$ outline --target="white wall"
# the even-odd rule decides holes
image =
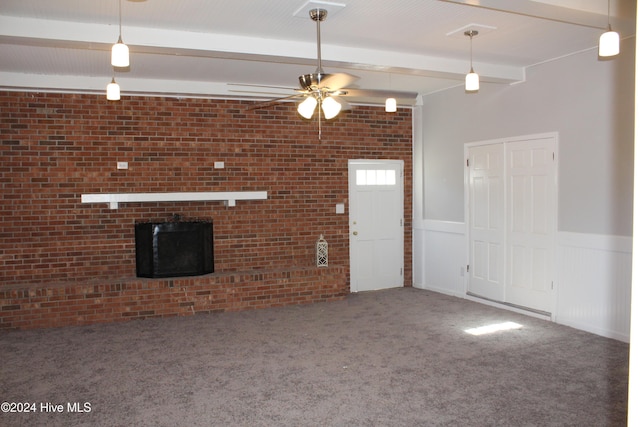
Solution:
[[[456,295],[465,294],[465,281],[461,286],[460,266],[466,264],[464,193],[464,143],[550,132],[559,132],[558,192],[558,299],[554,317],[557,321],[606,336],[628,340],[631,237],[632,230],[635,38],[622,41],[621,54],[613,60],[599,60],[595,49],[531,67],[527,71],[527,81],[511,86],[483,83],[478,94],[465,94],[463,86],[423,97],[421,124],[421,145],[415,152],[421,176],[416,171],[416,211],[414,241],[415,286]],[[570,259],[598,270],[588,275],[568,263]]]
[[[463,143],[559,131],[560,160],[559,179],[559,231],[631,236],[633,150],[633,105],[634,39],[623,41],[621,54],[613,60],[599,61],[595,49],[527,69],[527,81],[513,86],[483,83],[478,94],[465,94],[463,86],[423,97],[424,219],[464,222]]]

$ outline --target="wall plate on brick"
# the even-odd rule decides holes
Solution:
[[[217,169],[224,169],[224,162],[222,161],[217,161],[215,162],[214,163],[214,168]]]
[[[117,169],[120,170],[127,170],[128,168],[128,162],[117,162]]]

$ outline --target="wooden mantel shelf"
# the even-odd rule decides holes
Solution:
[[[235,206],[237,200],[267,200],[267,191],[240,191],[236,192],[179,192],[157,193],[113,193],[91,194],[81,194],[81,203],[108,203],[111,209],[118,209],[119,203],[134,202],[173,202],[196,201],[224,201],[227,206]]]

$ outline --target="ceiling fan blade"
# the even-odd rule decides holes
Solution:
[[[320,82],[319,87],[328,89],[333,91],[341,89],[346,87],[352,83],[359,79],[359,77],[350,74],[344,73],[333,73],[331,74],[326,74]]]
[[[332,98],[336,100],[340,105],[341,103],[341,111],[345,111],[352,110],[352,107],[350,103],[340,96],[333,96]]]
[[[283,96],[284,94],[280,92],[268,92],[249,90],[238,90],[230,89],[229,92],[237,93],[241,93],[252,94],[257,97],[262,97],[266,96],[270,97],[277,96]]]
[[[413,103],[417,96],[417,92],[409,92],[386,90],[376,90],[360,89],[344,88],[343,90],[344,94],[342,96],[349,98],[351,97],[356,98],[378,99],[395,98],[398,102],[407,103]]]
[[[255,84],[235,83],[227,83],[227,85],[232,86],[254,87],[266,88],[275,89],[280,89],[287,90],[291,91],[296,90],[295,88],[279,86],[265,85]]]
[[[272,99],[268,101],[259,102],[248,107],[247,109],[250,110],[254,110],[258,109],[267,108],[277,103],[290,99],[302,97],[304,95],[296,94],[294,95]]]

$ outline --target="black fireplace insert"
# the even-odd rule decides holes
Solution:
[[[176,220],[164,222],[139,222],[135,224],[136,256],[136,271],[138,277],[159,278],[202,275],[214,272],[213,245],[213,225],[211,221],[201,220],[194,221]]]

